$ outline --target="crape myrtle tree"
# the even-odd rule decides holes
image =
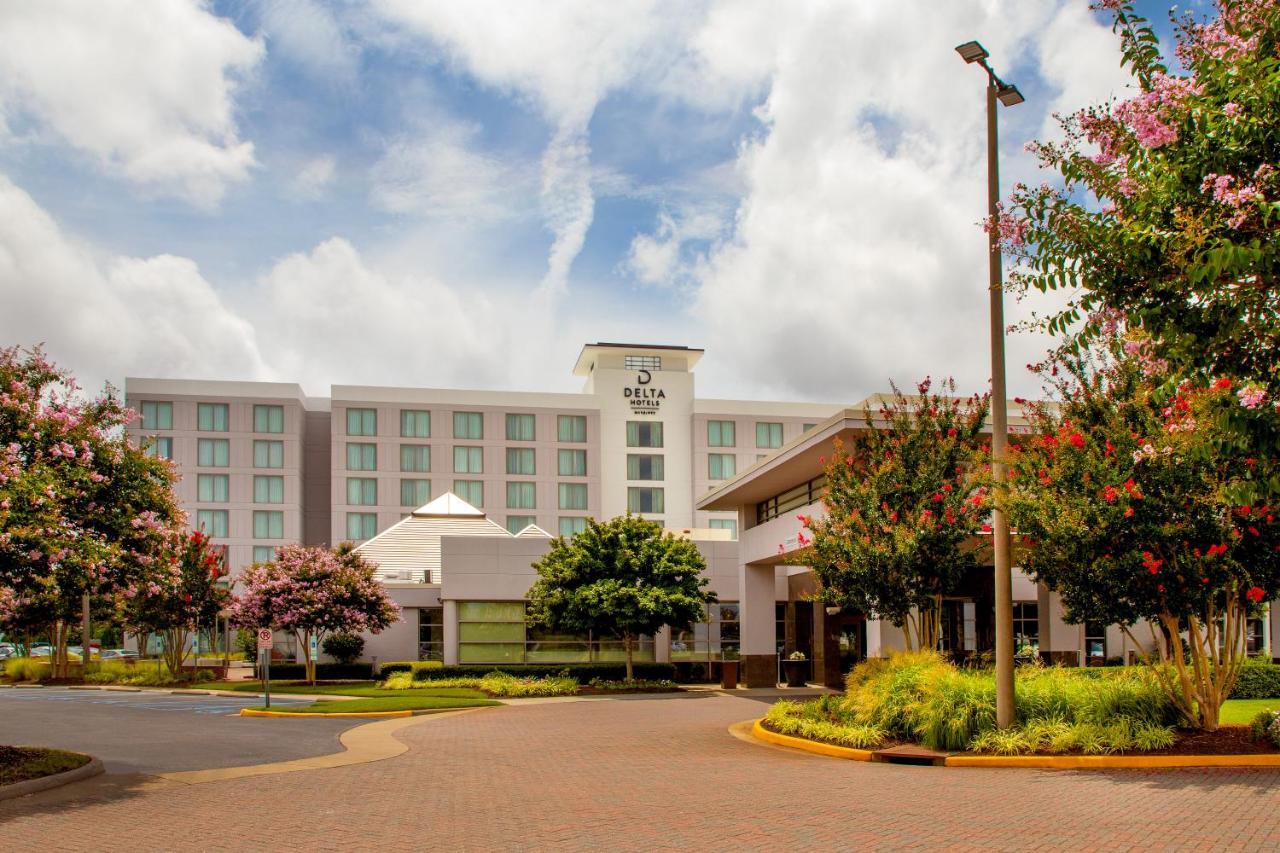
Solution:
[[[1119,311],[1129,328],[1144,330],[1155,355],[1202,383],[1229,378],[1239,407],[1218,411],[1218,440],[1245,456],[1248,445],[1275,443],[1271,422],[1240,415],[1239,408],[1273,405],[1280,399],[1280,374],[1275,355],[1280,348],[1280,241],[1277,237],[1280,220],[1280,5],[1274,0],[1217,0],[1215,14],[1206,21],[1188,16],[1175,21],[1177,71],[1170,68],[1148,23],[1123,0],[1104,0],[1094,5],[1111,15],[1136,90],[1127,98],[1062,116],[1064,141],[1029,145],[1044,167],[1062,179],[1059,187],[1018,185],[998,223],[1004,248],[1020,263],[1010,279],[1016,289],[1069,292],[1068,308],[1041,319],[1051,332],[1068,332],[1084,345]],[[1257,501],[1280,495],[1280,480],[1249,482]]]
[[[641,635],[652,635],[664,626],[686,630],[705,617],[707,604],[716,600],[714,594],[706,590],[705,561],[694,543],[663,532],[659,524],[629,514],[602,522],[588,518],[586,530],[573,537],[553,539],[549,552],[534,565],[539,577],[528,593],[528,622],[557,631],[621,640],[625,654],[627,680],[633,680],[633,656]]]
[[[238,592],[230,609],[232,622],[247,628],[265,627],[293,632],[298,640],[305,663],[306,681],[315,683],[315,661],[309,651],[312,636],[321,644],[327,635],[337,632],[359,632],[380,633],[399,620],[400,607],[389,599],[382,584],[375,578],[375,567],[354,551],[350,543],[343,543],[336,549],[288,544],[278,549],[274,560],[249,566],[237,578]]]
[[[1086,350],[1059,356],[1042,366],[1059,404],[1031,406],[1034,433],[1011,447],[1010,477],[1005,498],[1026,570],[1062,597],[1065,621],[1119,624],[1134,644],[1151,649],[1148,658],[1167,694],[1190,724],[1211,731],[1218,727],[1220,705],[1230,694],[1245,657],[1246,621],[1280,593],[1280,523],[1272,506],[1245,502],[1246,484],[1275,476],[1278,456],[1274,445],[1247,447],[1245,453],[1221,453],[1223,412],[1239,408],[1236,385],[1227,377],[1209,383],[1181,380],[1170,397],[1161,391],[1168,381],[1141,334],[1130,332],[1125,339],[1098,340]],[[1275,410],[1261,406],[1248,414],[1260,419],[1276,420]],[[1272,423],[1245,435],[1276,429]]]
[[[130,584],[119,595],[119,620],[129,631],[160,633],[165,639],[164,662],[171,675],[177,677],[181,672],[188,635],[195,626],[213,624],[230,599],[230,592],[218,582],[227,572],[222,554],[201,531],[183,532],[175,531],[146,581]]]
[[[108,388],[100,397],[85,399],[71,375],[53,365],[38,348],[0,348],[0,583],[12,589],[14,618],[26,624],[44,619],[54,651],[51,660],[55,676],[68,676],[67,636],[80,619],[85,594],[99,616],[110,615],[117,593],[149,576],[169,534],[182,520],[172,489],[176,476],[170,462],[150,457],[127,442],[124,427],[135,417]]]
[[[824,516],[799,516],[810,536],[800,533],[801,550],[791,560],[810,566],[817,578],[821,600],[885,620],[902,629],[908,650],[937,648],[942,596],[954,591],[966,572],[977,565],[973,538],[980,532],[989,509],[985,479],[987,444],[980,436],[988,411],[988,397],[956,398],[953,380],[942,382],[940,394],[927,378],[917,386],[918,396],[909,398],[893,385],[893,396],[876,412],[863,412],[867,428],[846,444],[837,439],[830,459],[824,459],[827,487]]]

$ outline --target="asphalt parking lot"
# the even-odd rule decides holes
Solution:
[[[88,753],[103,759],[108,773],[155,773],[264,763],[319,755],[340,750],[339,735],[359,720],[344,719],[243,718],[238,715],[240,708],[262,705],[261,698],[200,695],[177,695],[148,691],[135,693],[46,687],[41,689],[0,689],[0,743],[57,747]],[[307,703],[294,698],[273,697],[273,707]]]

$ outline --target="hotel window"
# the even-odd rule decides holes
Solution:
[[[255,440],[253,443],[254,467],[261,468],[283,468],[283,442],[276,440]]]
[[[1039,626],[1038,617],[1038,602],[1013,602],[1013,629],[1015,654],[1025,647],[1032,647],[1038,649],[1039,644],[1038,639]]]
[[[276,546],[267,546],[255,545],[253,548],[253,563],[261,563],[273,561],[276,556]]]
[[[173,460],[173,441],[172,437],[164,436],[151,436],[144,438],[143,444],[143,450],[146,455],[157,458]]]
[[[1095,622],[1085,622],[1085,651],[1086,663],[1090,665],[1102,665],[1106,658],[1106,627],[1103,623]]]
[[[443,661],[444,649],[444,630],[443,607],[438,607],[418,608],[418,660],[428,660]]]
[[[535,441],[535,418],[533,414],[506,414],[506,439],[510,441]]]
[[[199,403],[197,412],[198,430],[203,431],[217,431],[224,432],[229,430],[229,408],[227,404]]]
[[[694,623],[689,630],[673,629],[671,633],[671,661],[710,660],[722,660],[727,653],[736,654],[740,644],[740,607],[735,601],[708,605],[704,621]]]
[[[405,472],[429,473],[431,469],[430,445],[405,445],[401,444],[400,449],[400,471]]]
[[[401,420],[401,429],[400,433],[402,437],[425,438],[430,437],[430,412],[423,410],[401,410],[400,414]]]
[[[627,501],[628,511],[635,513],[647,513],[656,514],[664,512],[664,489],[652,487],[628,487],[627,494]]]
[[[1267,647],[1264,630],[1265,626],[1264,619],[1246,619],[1246,654],[1251,657],[1260,655],[1265,652]]]
[[[229,439],[198,439],[197,446],[198,465],[202,467],[229,467]]]
[[[260,433],[283,433],[283,407],[279,405],[254,405],[253,409],[254,421],[254,431]]]
[[[229,475],[199,474],[197,478],[197,500],[201,502],[229,502]]]
[[[371,408],[348,408],[346,412],[347,426],[346,434],[350,436],[377,436],[376,410]]]
[[[535,456],[533,448],[506,448],[506,473],[510,475],[535,475]]]
[[[560,483],[558,487],[558,507],[562,510],[586,510],[588,499],[587,485],[576,483]]]
[[[733,539],[738,539],[738,527],[736,519],[709,519],[709,529],[729,530]]]
[[[431,494],[430,481],[423,479],[400,479],[400,505],[418,508],[431,501]]]
[[[479,447],[454,447],[454,473],[483,473],[483,449]]]
[[[377,470],[377,445],[370,443],[347,443],[347,470]]]
[[[587,441],[586,433],[586,417],[575,415],[560,415],[557,422],[558,428],[558,441],[563,442],[583,443]]]
[[[625,355],[624,358],[624,369],[629,370],[636,370],[661,371],[661,357],[655,356]]]
[[[582,517],[561,517],[559,520],[559,534],[561,537],[570,538],[586,530],[587,522],[586,518]]]
[[[472,602],[458,602],[457,606],[459,663],[517,663],[524,661],[525,633],[525,604],[519,601],[497,602]]]
[[[142,428],[146,430],[154,430],[158,429],[167,430],[172,429],[172,402],[145,401],[141,403]]]
[[[377,480],[373,478],[347,478],[347,504],[359,506],[377,506]]]
[[[284,499],[283,477],[274,475],[255,475],[253,479],[254,491],[254,502],[274,504],[283,503]]]
[[[471,412],[454,412],[454,439],[479,440],[483,439],[483,413]]]
[[[708,475],[710,480],[724,480],[732,478],[736,473],[736,456],[732,454],[725,454],[713,453],[708,455]]]
[[[201,509],[196,512],[196,528],[201,531],[207,536],[212,537],[224,538],[228,536],[229,524],[229,514],[227,510],[209,510]]]
[[[627,474],[629,480],[664,481],[664,457],[660,455],[649,455],[627,454]]]
[[[376,513],[351,512],[346,514],[346,534],[348,539],[352,540],[371,539],[377,534],[377,518]]]
[[[815,423],[804,423],[802,426],[802,432],[806,433],[814,429],[818,425]]]
[[[506,526],[507,530],[513,534],[518,534],[526,528],[536,523],[535,516],[517,515],[512,515],[507,517],[507,522]]]
[[[484,506],[484,482],[477,480],[455,480],[453,484],[453,493],[472,506],[479,508]]]
[[[627,424],[627,447],[663,448],[663,422],[644,421],[640,422],[630,420]]]
[[[531,482],[507,482],[506,487],[506,502],[507,508],[520,509],[532,509],[536,507],[536,494],[535,484]]]
[[[734,421],[713,420],[707,422],[707,441],[709,447],[736,447],[736,427]]]
[[[280,539],[284,537],[284,514],[280,511],[274,511],[254,510],[253,515],[253,538],[258,539]]]
[[[780,448],[783,443],[783,428],[781,423],[759,422],[756,426],[756,448]]]
[[[587,476],[586,450],[572,450],[560,449],[558,453],[558,476]]]

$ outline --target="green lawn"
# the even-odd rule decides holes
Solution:
[[[351,696],[374,699],[438,697],[445,698],[476,699],[485,698],[485,694],[478,690],[452,687],[413,689],[379,689],[376,682],[367,681],[338,685],[323,685],[309,686],[304,683],[292,682],[271,683],[272,694],[298,694]],[[246,682],[199,684],[200,688],[256,693],[262,691],[262,683],[258,681]]]
[[[1264,710],[1280,711],[1280,698],[1266,699],[1228,700],[1223,704],[1220,715],[1220,722],[1226,724],[1249,724],[1258,713]]]
[[[383,691],[391,693],[411,693],[415,695],[384,698],[356,699],[349,701],[327,701],[305,706],[275,706],[272,710],[300,713],[321,714],[411,710],[425,710],[448,709],[489,706],[502,704],[491,700],[451,695],[447,696],[419,695],[423,691]],[[263,706],[256,710],[266,710]],[[476,693],[477,698],[483,694]]]

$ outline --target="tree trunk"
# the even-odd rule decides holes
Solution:
[[[627,633],[623,638],[625,654],[625,668],[626,680],[630,682],[634,680],[633,669],[633,636]]]
[[[301,652],[303,657],[305,670],[305,677],[308,684],[314,685],[316,681],[316,677],[315,662],[310,653],[310,645],[311,631],[301,631],[299,634],[301,645]]]
[[[165,640],[164,660],[166,668],[175,680],[180,679],[185,656],[185,641],[188,632],[185,627],[169,627],[162,632]]]

